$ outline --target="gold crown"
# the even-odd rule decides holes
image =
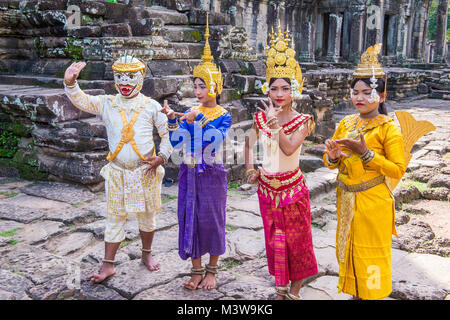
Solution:
[[[382,67],[380,62],[378,60],[378,56],[381,50],[382,44],[378,43],[368,48],[362,55],[360,63],[358,65],[353,74],[353,78],[369,78],[375,75],[375,78],[382,78],[385,74]]]
[[[147,70],[147,67],[145,63],[141,60],[131,55],[127,55],[126,51],[118,60],[116,60],[112,66],[112,69],[117,72],[135,72],[139,71],[143,74],[144,78]]]
[[[205,83],[208,88],[210,96],[215,97],[215,88],[217,88],[218,95],[222,93],[223,85],[223,79],[221,71],[212,61],[214,59],[212,55],[208,40],[210,35],[209,31],[208,12],[207,14],[205,36],[205,46],[203,52],[202,58],[202,62],[194,68],[193,73],[193,78],[201,78]]]
[[[297,80],[301,89],[303,86],[303,81],[301,69],[298,63],[295,59],[294,40],[290,39],[288,27],[285,32],[281,32],[280,22],[279,22],[277,35],[275,34],[272,27],[272,33],[268,35],[271,38],[270,43],[270,47],[266,45],[267,64],[266,75],[266,80],[268,84],[271,78],[288,78]],[[289,41],[291,41],[291,47],[289,47]]]

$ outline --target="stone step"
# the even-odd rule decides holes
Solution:
[[[52,124],[64,121],[75,120],[75,119],[92,117],[91,114],[85,113],[74,107],[62,89],[52,89],[35,86],[13,85],[0,85],[0,93],[1,109],[3,113],[11,114],[14,116],[27,118],[32,121]],[[87,93],[95,95],[104,94],[104,90],[86,90]]]
[[[142,19],[149,18],[156,18],[161,19],[164,24],[179,25],[187,25],[189,21],[187,14],[181,13],[175,10],[171,10],[161,6],[154,6],[148,7],[143,6],[139,7],[133,7],[129,9],[129,14],[128,19],[131,21],[138,21]]]

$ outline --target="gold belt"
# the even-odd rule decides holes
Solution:
[[[371,188],[384,182],[385,180],[385,176],[381,175],[366,182],[362,181],[361,183],[357,184],[347,185],[341,181],[337,180],[338,184],[343,190],[351,192],[358,192],[367,190]]]
[[[141,159],[135,160],[126,161],[126,162],[120,160],[116,158],[114,158],[111,162],[123,169],[130,170],[134,170],[139,167],[146,164]],[[144,156],[146,159],[151,155],[153,154],[153,151],[152,151],[145,155]]]

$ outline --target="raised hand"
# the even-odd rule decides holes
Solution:
[[[366,150],[367,152],[367,148],[363,133],[360,133],[360,139],[359,141],[351,139],[344,139],[336,140],[337,143],[349,149],[358,154],[363,154]]]
[[[261,99],[261,103],[262,103],[264,107],[264,111],[262,108],[258,107],[258,111],[259,110],[265,114],[267,120],[277,116],[282,110],[282,107],[274,107],[272,100],[269,98],[268,97],[269,102],[269,106],[263,101]]]
[[[152,177],[156,174],[156,170],[158,166],[164,163],[164,161],[161,157],[157,156],[153,157],[150,157],[143,161],[144,163],[149,164],[149,167],[146,169],[144,174],[149,176]]]
[[[164,100],[164,105],[162,109],[159,111],[167,115],[168,118],[172,120],[175,119],[175,112],[169,107],[168,102],[167,100]]]
[[[343,152],[342,151],[339,145],[336,141],[329,139],[328,138],[325,142],[326,147],[326,151],[325,151],[328,155],[329,159],[332,160],[338,159],[342,157],[347,157],[348,155]]]
[[[86,63],[84,62],[74,62],[66,69],[64,77],[64,82],[68,85],[74,85],[79,75],[82,70],[86,65]]]

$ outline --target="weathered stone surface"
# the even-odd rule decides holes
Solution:
[[[74,107],[62,89],[50,89],[37,87],[11,86],[12,88],[0,94],[0,98],[2,102],[3,110],[6,112],[16,116],[23,116],[33,121],[45,123],[54,123],[82,118],[92,117],[91,114],[85,113]],[[85,93],[94,95],[103,94],[104,90],[85,90]]]
[[[45,211],[40,210],[32,209],[15,205],[3,204],[0,207],[0,219],[12,220],[24,223],[29,223],[42,217],[46,214]]]
[[[430,211],[417,204],[404,204],[406,205],[402,206],[402,210],[403,210],[412,214],[419,215],[423,215],[430,214]]]
[[[407,224],[401,225],[397,227],[397,232],[399,237],[393,238],[393,242],[398,243],[400,249],[410,251],[414,250],[418,248],[422,245],[429,240],[434,239],[435,235],[430,226],[426,223],[417,220],[413,220]]]
[[[102,261],[104,258],[105,246],[104,242],[100,242],[95,248],[92,248],[92,251],[83,257],[81,261],[91,263],[101,265]],[[125,247],[120,249],[119,249],[116,254],[115,259],[116,264],[118,265],[122,263],[126,262],[130,260],[130,258],[126,251],[128,246]]]
[[[445,187],[437,187],[439,188],[434,188],[426,189],[421,192],[421,196],[426,199],[431,200],[437,200],[448,201],[449,197],[449,189]]]
[[[30,296],[33,300],[62,300],[73,295],[75,291],[74,289],[68,289],[67,285],[68,283],[68,276],[62,276],[44,283],[40,285],[34,287],[29,290]]]
[[[322,159],[317,157],[312,156],[300,155],[300,157],[299,166],[303,173],[304,172],[310,172],[314,171],[319,168],[324,167],[324,165]]]
[[[3,203],[15,206],[25,207],[30,209],[45,210],[50,212],[55,211],[62,211],[70,209],[72,206],[69,204],[64,202],[52,200],[47,199],[29,195],[25,194],[20,194],[16,196],[8,199],[3,199]]]
[[[410,216],[408,214],[401,212],[396,212],[395,217],[395,225],[397,226],[405,224],[409,222],[410,220]]]
[[[76,38],[97,37],[101,36],[102,31],[100,26],[79,26],[72,28],[68,29],[68,34],[73,37]]]
[[[274,283],[270,281],[263,278],[257,277],[250,275],[245,275],[237,280],[226,284],[217,289],[227,297],[235,299],[244,300],[270,300],[275,298]]]
[[[228,273],[220,272],[217,276],[217,289],[213,290],[192,290],[186,289],[182,284],[190,278],[190,277],[178,278],[164,285],[159,286],[144,291],[135,296],[132,300],[204,300],[217,300],[225,296],[220,290],[220,287],[236,279],[235,277]]]
[[[352,296],[344,293],[337,293],[338,276],[322,276],[313,281],[309,283],[300,290],[300,294],[303,299],[308,300],[348,300],[352,299]]]
[[[46,252],[40,249],[28,245],[20,244],[4,250],[0,256],[0,261],[1,265],[21,274],[32,281],[33,283],[38,285],[50,280],[67,274],[69,269],[74,267],[74,263],[69,260],[64,259],[60,257]]]
[[[394,191],[394,198],[396,202],[405,203],[407,203],[420,198],[420,191],[414,186],[408,186],[410,187],[399,185]]]
[[[115,24],[106,24],[101,26],[101,28],[102,36],[107,37],[128,37],[132,36],[132,32],[129,24],[123,23],[117,23]]]
[[[244,211],[252,213],[256,215],[260,215],[259,205],[259,201],[231,201],[227,203],[227,206],[235,210]]]
[[[0,289],[10,293],[15,300],[20,300],[26,296],[26,291],[32,286],[32,282],[24,277],[20,275],[6,270],[0,269]]]
[[[54,182],[38,182],[20,189],[23,193],[36,196],[58,201],[66,202],[71,204],[75,204],[84,201],[93,200],[97,197],[86,188],[73,185]]]
[[[95,235],[96,238],[101,239],[102,239],[103,241],[106,224],[106,220],[100,220],[92,223],[86,224],[88,225],[83,225],[77,228],[76,231],[85,232],[89,232]]]
[[[418,170],[412,172],[408,177],[409,179],[416,180],[422,182],[427,182],[439,171],[435,168],[433,168],[423,167]]]
[[[66,237],[58,238],[58,244],[54,247],[46,246],[46,249],[58,255],[63,256],[67,255],[76,251],[83,248],[91,243],[93,239],[93,235],[91,233],[79,232],[75,232],[70,234]]]
[[[82,209],[70,209],[72,210],[56,211],[51,211],[47,213],[46,212],[45,219],[48,220],[57,221],[62,222],[66,224],[73,223],[79,221],[81,221],[90,216],[93,214],[90,211]]]
[[[224,258],[228,257],[232,257],[237,260],[243,261],[257,258],[265,253],[264,230],[256,231],[244,229],[238,229],[227,236],[227,251],[224,256]]]
[[[10,232],[14,232],[11,230],[16,230],[23,229],[25,225],[24,224],[13,221],[11,221],[5,220],[7,221],[0,220],[0,233],[3,233],[2,237],[7,237],[6,233],[9,231]]]
[[[248,229],[259,230],[263,228],[262,219],[259,217],[251,213],[243,211],[228,211],[226,217],[226,224],[233,228],[243,228]]]
[[[428,254],[407,253],[396,249],[392,249],[392,269],[393,291],[390,296],[394,298],[415,300],[420,299],[436,299],[441,300],[445,298],[446,292],[448,292],[450,285],[450,274],[441,271],[446,270],[450,267],[450,261],[446,258]]]
[[[15,238],[20,241],[24,241],[30,244],[38,244],[43,242],[54,236],[55,236],[65,231],[65,226],[63,223],[51,221],[47,221],[43,220],[45,221],[40,221],[29,224],[25,226],[23,230],[21,230]]]
[[[320,276],[320,274],[333,275],[338,275],[339,270],[339,266],[336,257],[336,252],[335,248],[331,246],[320,248],[315,248],[314,251],[316,259],[318,266],[318,272]]]
[[[187,274],[191,264],[187,261],[181,261],[177,253],[173,251],[168,253],[164,253],[158,256],[158,261],[161,265],[161,268],[157,271],[149,271],[138,259],[123,263],[116,267],[116,274],[112,277],[106,280],[103,284],[108,287],[115,290],[124,297],[131,299],[142,291],[152,288],[156,286],[170,282],[171,280],[184,274]],[[180,267],[176,268],[173,268],[175,265]]]
[[[164,24],[161,18],[144,18],[131,24],[131,28],[133,36],[138,36],[157,35],[159,34]]]
[[[94,284],[90,281],[86,281],[81,283],[81,289],[79,295],[78,300],[127,300],[123,297],[115,291],[100,284]]]
[[[444,174],[439,174],[434,176],[428,181],[427,185],[430,187],[444,187],[450,189],[450,175]]]

